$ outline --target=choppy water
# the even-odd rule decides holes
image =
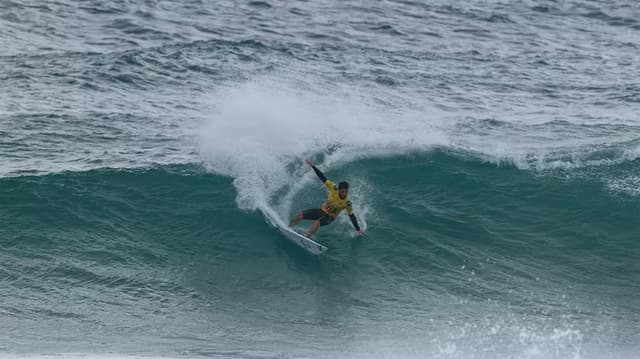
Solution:
[[[132,356],[266,358],[634,358],[640,354],[640,189],[640,19],[640,6],[633,1],[372,1],[254,2],[2,1],[0,7],[0,355]],[[346,215],[316,236],[331,249],[317,259],[287,242],[265,221],[262,212],[273,211],[285,220],[298,210],[319,205],[326,193],[302,160],[313,158],[332,180],[350,180],[355,211],[368,235],[356,237]]]

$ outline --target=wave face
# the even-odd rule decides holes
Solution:
[[[418,356],[427,352],[439,357],[590,357],[612,352],[619,356],[637,350],[638,286],[640,247],[634,220],[640,206],[635,198],[613,195],[594,177],[537,176],[512,166],[499,166],[463,154],[437,150],[430,153],[361,160],[327,172],[328,177],[351,180],[356,211],[368,228],[367,236],[355,239],[346,216],[320,232],[316,238],[331,249],[317,260],[277,235],[258,211],[239,210],[235,201],[236,191],[230,178],[213,175],[200,166],[185,165],[133,170],[110,169],[2,179],[2,278],[8,288],[2,301],[3,333],[14,333],[5,341],[5,350],[20,350],[33,334],[40,338],[30,350],[92,352],[109,350],[114,340],[122,353],[254,356],[256,349],[267,355],[368,357],[374,349],[395,356]],[[324,198],[320,183],[311,182],[290,198],[293,211],[315,206]],[[638,162],[621,166],[638,171]]]
[[[631,3],[581,0],[529,2],[407,1],[363,2],[322,0],[310,2],[95,1],[7,2],[0,3],[0,80],[0,355],[138,356],[372,358],[636,358],[639,352],[640,251],[638,221],[640,210],[640,91],[636,80],[640,9]],[[356,213],[368,235],[356,236],[346,215],[320,231],[317,238],[331,249],[315,259],[283,239],[264,218],[266,212],[285,222],[300,209],[318,206],[326,194],[303,160],[312,158],[332,180],[349,180]]]

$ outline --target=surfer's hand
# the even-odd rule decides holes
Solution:
[[[358,233],[360,235],[364,235],[365,234],[364,230],[359,230]]]
[[[308,166],[313,166],[313,162],[311,160],[307,159],[306,161],[305,159],[306,164],[310,165]]]

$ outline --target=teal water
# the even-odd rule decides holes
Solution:
[[[595,353],[623,356],[637,350],[640,307],[637,300],[640,250],[635,222],[640,204],[636,197],[613,194],[592,173],[639,169],[637,161],[602,169],[584,169],[585,174],[568,176],[561,171],[543,175],[483,161],[469,154],[434,149],[432,153],[365,159],[325,170],[330,178],[350,180],[356,212],[367,227],[367,236],[355,237],[346,216],[318,233],[317,239],[331,248],[325,255],[315,258],[279,236],[258,211],[239,210],[235,201],[237,194],[231,179],[210,174],[199,165],[168,166],[131,170],[108,169],[2,179],[2,275],[5,286],[2,301],[4,349],[10,352],[104,352],[117,340],[121,353],[135,354],[215,356],[277,356],[366,357],[377,351],[389,356],[481,357],[505,356],[591,357]],[[320,181],[311,181],[291,197],[294,210],[318,205],[324,197]],[[272,201],[287,197],[279,194]]]

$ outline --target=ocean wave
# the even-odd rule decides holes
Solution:
[[[541,353],[572,353],[586,349],[594,335],[599,338],[625,322],[616,316],[593,312],[636,313],[634,278],[640,274],[634,217],[638,200],[622,202],[593,180],[540,177],[513,167],[504,167],[437,149],[430,153],[374,158],[321,167],[330,178],[351,181],[356,215],[367,222],[366,237],[351,237],[353,230],[346,217],[321,230],[316,238],[329,247],[329,252],[315,260],[272,230],[260,212],[237,208],[238,185],[233,178],[213,175],[200,165],[179,165],[131,170],[108,169],[0,179],[0,210],[5,222],[2,231],[2,272],[8,285],[30,293],[33,299],[19,306],[13,299],[0,307],[3,313],[24,311],[24,319],[40,307],[46,322],[64,316],[72,327],[89,321],[109,325],[110,319],[87,309],[84,302],[108,311],[130,310],[146,317],[170,315],[182,305],[192,308],[216,308],[213,315],[226,322],[225,312],[239,315],[248,306],[265,306],[275,311],[298,311],[283,292],[295,291],[298,297],[308,295],[307,281],[323,283],[337,293],[324,298],[334,307],[350,306],[359,313],[352,320],[390,315],[408,325],[421,328],[415,317],[431,317],[440,329],[419,347],[439,348],[441,356],[463,355],[473,357],[469,346],[493,345],[499,336],[502,350],[514,354],[536,349]],[[284,222],[296,211],[319,204],[325,195],[316,179],[311,178],[264,200]],[[632,344],[634,336],[628,333],[618,338],[623,348]],[[477,316],[472,308],[483,307],[488,316]],[[439,317],[453,310],[462,314],[447,314],[443,323]],[[278,205],[281,199],[288,201],[288,209]],[[357,273],[357,286],[350,273]],[[423,312],[425,304],[434,311]]]

